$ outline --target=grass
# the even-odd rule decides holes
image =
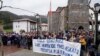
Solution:
[[[4,32],[12,32],[14,30],[10,29],[4,29]]]

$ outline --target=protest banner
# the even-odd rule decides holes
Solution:
[[[65,40],[57,39],[33,39],[33,52],[42,53],[46,54],[55,55],[68,56],[80,56],[80,54],[81,44],[79,43],[69,42]]]

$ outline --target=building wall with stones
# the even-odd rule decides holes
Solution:
[[[60,31],[63,31],[68,30],[68,22],[67,24],[68,18],[68,7],[66,6],[65,8],[64,6],[60,13]]]
[[[62,9],[65,7],[58,7],[56,11],[59,12],[60,16],[59,14],[59,32],[63,31],[64,29],[64,25],[63,27],[64,23],[64,16],[63,18],[64,14],[64,10]],[[61,16],[61,14],[62,14],[62,15]]]
[[[87,7],[88,1],[89,0],[69,0],[68,2],[68,6],[64,7],[58,7],[56,11],[52,12],[52,16],[50,16],[52,17],[48,16],[48,20],[49,32],[53,32],[57,33],[62,31],[71,29],[76,28],[77,29],[81,26],[86,30],[90,29],[89,28],[89,8]]]
[[[70,29],[73,28],[77,28],[78,30],[78,27],[83,26],[84,29],[88,30],[89,28],[89,22],[88,24],[89,20],[89,8],[87,7],[88,1],[89,0],[69,0],[68,3],[69,16],[68,19]]]
[[[52,17],[51,12],[48,12],[47,19],[48,17],[48,32],[51,32],[52,30]]]
[[[67,18],[68,20],[68,7],[58,7],[57,10],[52,12],[52,14],[51,18],[49,14],[48,17],[48,24],[49,32],[60,33],[58,32],[66,31],[64,30],[68,28],[66,26],[68,25],[67,20],[68,22]]]
[[[48,22],[48,32],[50,32],[51,28],[51,19],[50,10],[47,15],[48,20],[47,18]]]
[[[48,15],[48,26],[49,32],[53,33],[57,33],[58,35],[59,29],[59,23],[60,13],[56,11],[52,11],[52,15]]]
[[[60,26],[59,28],[60,24],[59,23],[60,13],[56,11],[54,12],[52,12],[52,32],[57,33],[58,34],[60,30]]]

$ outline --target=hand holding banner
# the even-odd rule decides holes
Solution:
[[[68,56],[80,56],[80,52],[81,44],[79,43],[69,42],[64,40],[58,39],[33,39],[33,52],[35,52],[47,54],[55,55]]]

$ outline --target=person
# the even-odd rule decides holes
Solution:
[[[67,41],[69,41],[71,36],[71,33],[69,31],[67,34],[66,32],[66,37]]]
[[[16,34],[16,43],[18,48],[20,48],[21,36],[22,35]]]
[[[27,37],[27,45],[29,51],[31,49],[32,41],[32,37],[33,36],[29,35]]]
[[[68,40],[71,42],[75,42],[76,39],[75,32],[72,32],[71,34],[71,38]]]
[[[88,45],[89,52],[89,55],[91,56],[95,56],[95,51],[96,51],[94,43],[93,39],[91,43],[89,47]]]
[[[12,35],[10,39],[11,40],[11,44],[13,45],[17,44],[15,42],[15,37],[16,39],[15,33],[12,33]]]
[[[86,41],[84,36],[80,35],[79,38],[80,38],[79,41],[81,44],[81,56],[84,56],[84,53],[86,49]]]
[[[27,48],[27,36],[24,32],[21,36],[21,45],[23,48]]]
[[[7,40],[8,38],[6,34],[5,33],[2,37],[3,45],[7,45]]]
[[[2,44],[2,37],[0,33],[0,47]]]
[[[49,36],[50,33],[46,32],[43,34],[43,39],[50,39]]]
[[[61,32],[59,32],[59,34],[55,37],[58,39],[64,39],[63,36],[65,35]]]

